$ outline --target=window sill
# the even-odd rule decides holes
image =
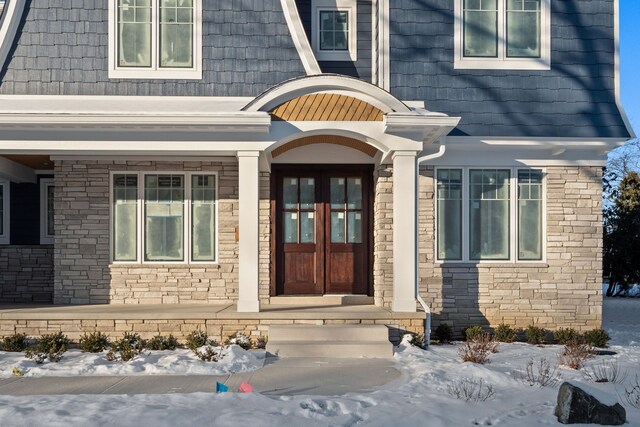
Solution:
[[[436,261],[435,263],[437,267],[444,268],[548,268],[550,264],[540,261],[485,261],[478,262],[460,261]]]
[[[550,70],[551,68],[550,61],[545,58],[532,58],[510,59],[505,60],[494,58],[456,58],[454,62],[454,69],[476,69],[480,70],[484,69],[507,70]]]
[[[184,269],[197,268],[220,268],[220,264],[217,262],[188,263],[154,262],[151,263],[147,262],[143,263],[127,262],[112,262],[109,264],[109,268],[170,268],[175,269],[180,268]]]
[[[109,70],[108,77],[111,79],[148,79],[162,80],[166,79],[187,80],[201,80],[203,75],[202,69],[161,69],[157,70],[151,69],[129,68],[118,68]]]

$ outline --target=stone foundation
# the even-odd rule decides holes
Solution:
[[[212,338],[222,343],[231,335],[237,332],[242,333],[254,339],[261,337],[268,337],[269,325],[287,325],[298,324],[302,325],[359,324],[365,325],[380,324],[389,326],[389,338],[395,344],[399,343],[403,334],[407,332],[424,333],[424,321],[420,319],[382,319],[378,320],[366,319],[143,319],[90,319],[56,320],[5,319],[0,320],[0,337],[18,333],[24,333],[31,337],[39,337],[45,334],[64,332],[72,341],[77,342],[84,333],[101,332],[113,339],[121,338],[125,332],[138,332],[143,339],[148,339],[159,334],[167,336],[171,334],[183,343],[190,333],[197,330],[205,331]]]
[[[0,302],[7,303],[21,302],[26,303],[51,303],[53,298],[53,278],[54,274],[53,261],[53,246],[33,246],[1,245],[0,250]]]

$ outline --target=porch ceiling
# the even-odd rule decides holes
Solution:
[[[54,164],[48,155],[3,155],[2,157],[17,163],[35,170],[54,170]]]

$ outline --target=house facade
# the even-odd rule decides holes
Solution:
[[[601,324],[602,288],[601,172],[607,152],[634,136],[619,103],[617,0],[568,1],[546,0],[88,0],[8,0],[0,27],[0,303],[52,303],[56,305],[149,305],[232,304],[235,311],[258,318],[265,308],[296,298],[309,304],[337,294],[399,314],[431,311],[434,323],[447,322],[459,330],[472,324],[592,328]]]

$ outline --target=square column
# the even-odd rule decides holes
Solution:
[[[416,273],[417,269],[416,260],[416,202],[417,160],[415,151],[398,151],[393,154],[393,289],[392,311],[397,312],[416,312]]]
[[[237,312],[260,312],[259,295],[259,155],[259,151],[249,151],[245,152],[239,151],[237,155],[239,163],[239,292],[237,307]]]

